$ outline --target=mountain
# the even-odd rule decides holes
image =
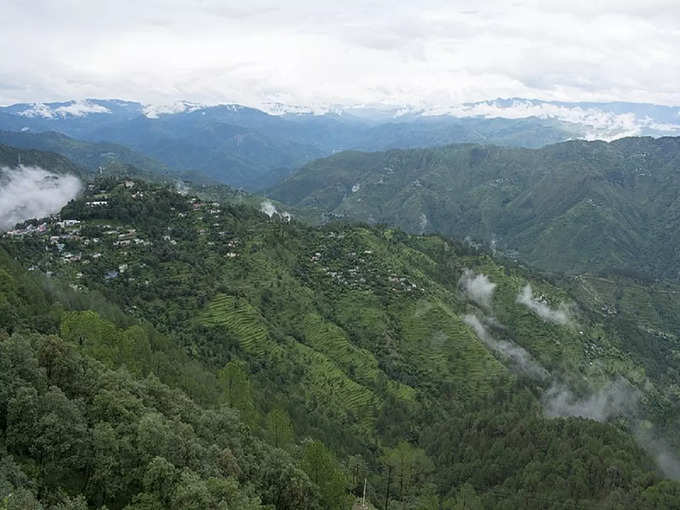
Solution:
[[[599,139],[608,141],[629,136],[667,136],[680,134],[680,107],[659,105],[644,103],[616,102],[570,102],[517,98],[497,99],[422,110],[420,114],[461,117],[519,119],[533,118],[550,119],[570,125],[573,131],[579,133],[577,137],[590,140]]]
[[[13,232],[0,240],[0,331],[0,378],[0,456],[0,495],[17,508],[16,496],[58,502],[63,498],[110,508],[199,508],[226,504],[239,508],[258,508],[257,501],[275,508],[349,508],[366,483],[368,500],[396,508],[656,508],[677,506],[680,485],[666,478],[678,476],[678,339],[665,334],[657,317],[641,318],[617,299],[618,291],[566,276],[548,281],[530,270],[439,236],[411,235],[392,228],[336,223],[313,229],[275,212],[268,215],[250,207],[215,203],[142,181],[98,178],[41,231]],[[651,296],[665,290],[620,279],[620,288]],[[650,329],[642,342],[637,327]]]
[[[155,177],[159,179],[170,176],[168,168],[163,164],[123,146],[105,142],[95,143],[77,140],[56,132],[42,132],[38,133],[28,132],[0,131],[0,143],[23,149],[35,149],[57,153],[67,158],[90,173],[96,173],[100,171],[107,173],[115,172],[119,168],[123,174],[123,168],[136,175],[144,175],[150,178]]]
[[[49,152],[29,149],[22,149],[0,143],[0,167],[14,168],[22,164],[29,166],[37,166],[54,173],[59,174],[64,174],[83,175],[84,169],[75,164],[67,158],[53,152]]]
[[[158,161],[170,169],[184,173],[199,172],[216,181],[253,190],[271,187],[287,176],[294,169],[312,160],[346,150],[363,150],[370,151],[425,147],[455,143],[478,143],[533,148],[576,138],[602,138],[608,140],[629,135],[665,135],[679,132],[678,108],[628,103],[564,103],[522,99],[503,99],[445,107],[371,106],[324,107],[317,111],[269,104],[272,114],[253,108],[232,104],[208,106],[182,101],[166,106],[152,106],[128,101],[87,99],[83,101],[23,104],[0,108],[0,130],[29,133],[57,132],[82,141],[118,144]],[[120,149],[114,149],[121,157],[138,161],[135,166],[142,166],[141,155],[124,155]]]
[[[439,232],[462,239],[466,237],[492,245],[506,254],[547,270],[573,272],[622,271],[650,277],[678,278],[677,195],[680,188],[677,170],[680,160],[680,138],[625,138],[610,143],[577,141],[565,142],[535,150],[476,145],[455,145],[440,148],[372,153],[346,152],[308,164],[268,193],[274,198],[295,207],[312,207],[327,215],[397,225],[411,232]]]

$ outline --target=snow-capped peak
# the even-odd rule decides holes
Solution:
[[[544,119],[551,119],[580,126],[585,139],[602,139],[608,141],[626,136],[638,136],[650,130],[672,134],[680,131],[680,125],[655,121],[647,115],[639,115],[632,111],[625,112],[608,110],[605,105],[597,106],[592,104],[564,103],[547,101],[514,98],[507,100],[500,99],[471,103],[467,103],[446,107],[434,107],[423,112],[423,116],[446,115],[457,117],[473,117],[518,119],[532,117]]]
[[[82,117],[92,113],[111,113],[109,109],[99,104],[86,100],[80,100],[78,101],[70,101],[66,103],[61,103],[57,106],[43,103],[33,103],[26,109],[18,113],[20,115],[24,117],[31,118],[39,117],[46,118],[51,118]]]
[[[193,112],[205,108],[203,104],[187,101],[175,101],[174,103],[162,105],[156,105],[148,104],[143,106],[143,113],[147,118],[156,119],[161,115]]]

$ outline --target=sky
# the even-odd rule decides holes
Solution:
[[[566,101],[613,100],[680,105],[680,58],[680,4],[677,0],[501,1],[315,1],[109,0],[3,0],[0,19],[0,46],[6,49],[0,63],[0,104],[88,98],[121,98],[159,105],[185,99],[208,104],[237,103],[255,106],[274,102],[307,106],[327,104],[405,104],[415,106],[434,106],[505,97],[524,97]]]

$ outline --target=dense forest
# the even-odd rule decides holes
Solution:
[[[461,239],[467,238],[542,269],[571,273],[620,271],[637,276],[678,280],[677,198],[680,137],[630,137],[609,142],[575,140],[546,146],[536,150],[473,144],[371,153],[343,152],[308,164],[269,192],[272,197],[292,206],[314,208],[321,213],[347,219],[394,225],[414,233],[435,232]]]
[[[666,479],[672,472],[656,450],[634,433],[641,426],[666,442],[666,455],[672,459],[678,422],[677,377],[678,341],[649,331],[641,343],[636,323],[601,307],[610,298],[575,280],[549,281],[525,268],[439,236],[419,236],[384,227],[337,223],[314,229],[278,214],[266,215],[250,207],[209,202],[143,181],[99,178],[57,218],[31,221],[2,238],[0,255],[0,509],[29,508],[214,508],[349,509],[365,491],[374,508],[408,509],[513,508],[659,508],[680,504],[680,484]],[[582,407],[623,379],[633,408],[613,403],[602,415]],[[555,387],[568,388],[569,398],[560,408],[552,395]]]

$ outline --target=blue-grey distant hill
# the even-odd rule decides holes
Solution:
[[[28,133],[57,132],[82,141],[122,145],[152,160],[169,169],[187,172],[199,172],[217,181],[250,189],[261,189],[274,185],[300,166],[314,159],[349,149],[373,151],[400,148],[415,148],[463,142],[534,148],[575,138],[610,139],[628,135],[660,135],[675,134],[680,117],[678,108],[626,103],[563,103],[516,99],[497,100],[430,110],[407,108],[369,107],[329,108],[323,114],[278,108],[276,115],[238,105],[203,106],[190,103],[179,103],[170,108],[154,108],[130,101],[89,99],[84,101],[20,104],[0,108],[0,130]]]

